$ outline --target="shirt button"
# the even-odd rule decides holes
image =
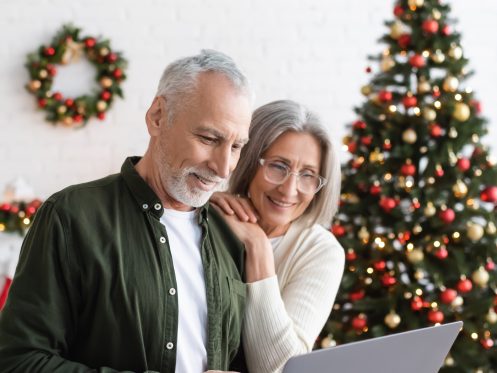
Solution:
[[[176,293],[176,289],[174,288],[170,288],[169,291],[170,296],[171,295],[175,295]]]
[[[147,210],[149,206],[147,205],[149,204],[143,204],[142,207],[144,210]]]
[[[162,208],[161,204],[157,203],[154,205],[155,210],[160,210]]]
[[[166,348],[169,350],[173,349],[174,345],[172,342],[168,342],[166,345]]]
[[[161,243],[165,243],[166,242],[166,238],[162,236],[161,236],[159,240]]]

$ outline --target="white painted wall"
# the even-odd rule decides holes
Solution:
[[[146,147],[148,139],[143,117],[155,91],[157,82],[164,67],[178,57],[195,53],[202,48],[215,48],[229,54],[244,68],[251,79],[257,95],[256,105],[276,99],[289,98],[301,101],[319,113],[340,142],[345,132],[345,124],[354,119],[352,107],[363,102],[359,89],[369,78],[364,72],[367,54],[379,52],[384,48],[376,40],[386,31],[382,21],[391,18],[393,0],[244,0],[183,0],[179,1],[151,0],[85,0],[1,0],[0,5],[0,130],[0,196],[6,184],[17,177],[23,177],[33,188],[38,196],[44,198],[67,185],[97,178],[118,171],[125,155],[142,154]],[[22,88],[28,78],[24,65],[26,55],[51,39],[57,29],[65,22],[73,22],[89,35],[103,35],[111,39],[113,48],[124,52],[130,63],[125,89],[125,100],[117,101],[105,122],[93,121],[81,130],[71,130],[52,126],[44,121],[42,112],[35,111],[34,99]],[[497,0],[451,0],[453,15],[460,20],[458,28],[463,32],[463,46],[477,74],[471,79],[471,85],[484,105],[484,112],[490,121],[490,134],[485,142],[497,144],[497,73]],[[62,91],[86,91],[93,76],[90,66],[75,66],[56,82]]]

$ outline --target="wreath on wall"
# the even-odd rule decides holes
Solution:
[[[0,204],[0,232],[17,232],[23,236],[27,230],[31,225],[35,214],[42,203],[39,199],[35,199],[30,202],[26,202],[22,201],[18,202],[4,203]]]
[[[125,70],[127,62],[119,52],[112,51],[109,40],[88,36],[80,36],[81,30],[71,25],[63,25],[49,45],[43,45],[39,47],[37,52],[28,54],[26,66],[30,76],[30,80],[26,87],[30,93],[36,97],[38,107],[46,112],[46,119],[54,124],[60,124],[70,127],[85,125],[93,116],[103,121],[116,96],[123,97],[121,83],[126,79]],[[64,97],[62,93],[52,91],[53,82],[57,74],[57,65],[65,65],[78,60],[84,55],[96,69],[96,80],[101,88],[90,94],[86,94],[76,97]]]

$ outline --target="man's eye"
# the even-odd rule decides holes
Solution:
[[[232,151],[237,152],[241,150],[243,146],[244,145],[238,144],[233,144],[232,147]]]
[[[216,139],[211,137],[205,136],[199,136],[202,142],[209,145],[214,144],[216,141]]]

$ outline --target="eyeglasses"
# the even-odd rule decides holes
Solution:
[[[327,180],[321,176],[313,174],[311,171],[305,170],[298,172],[292,172],[286,163],[276,160],[269,160],[260,158],[259,162],[263,169],[266,181],[278,185],[284,184],[290,175],[295,175],[297,179],[297,190],[302,193],[307,194],[316,194],[327,182]]]

